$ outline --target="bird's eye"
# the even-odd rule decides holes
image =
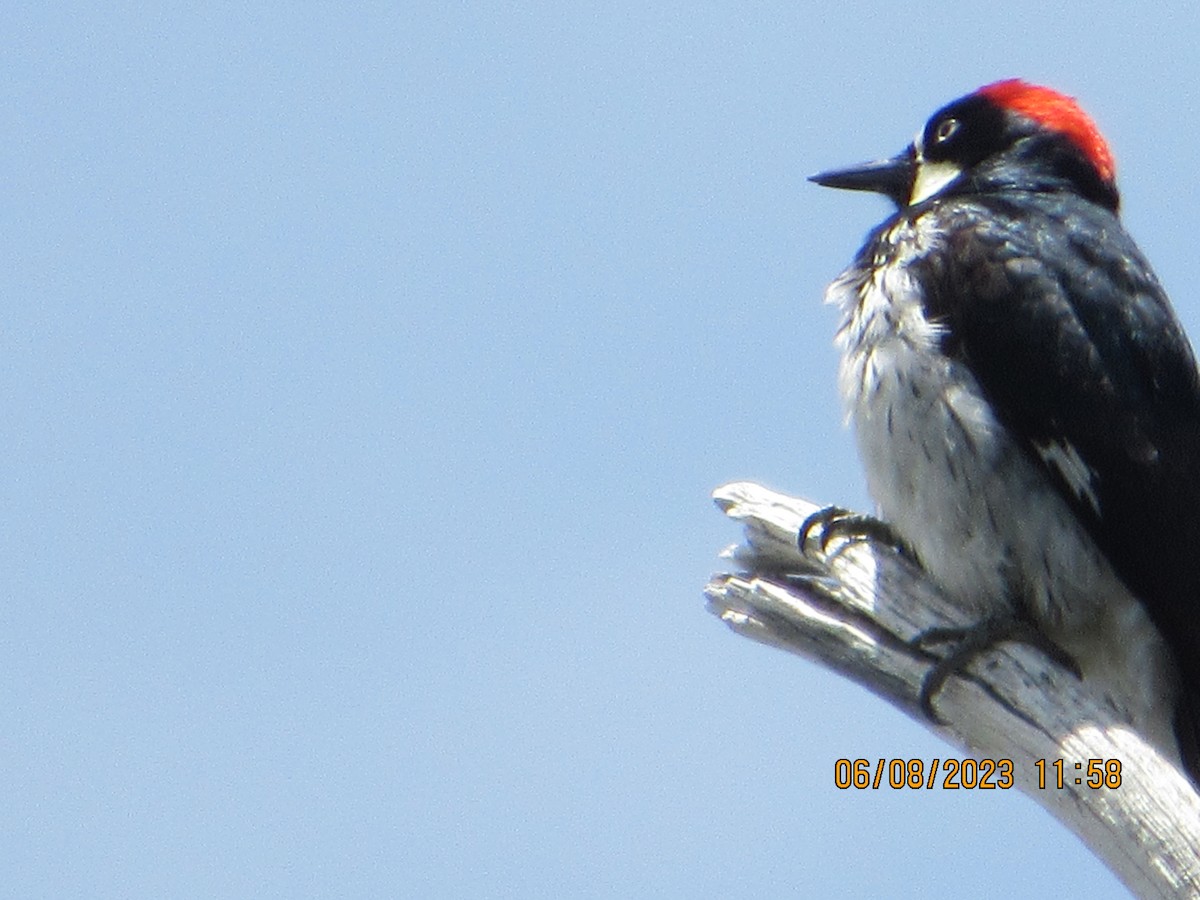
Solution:
[[[934,143],[944,143],[949,140],[956,134],[960,127],[960,121],[955,118],[948,118],[943,120],[938,124],[934,133]]]

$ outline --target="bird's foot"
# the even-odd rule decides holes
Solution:
[[[1081,679],[1082,675],[1077,663],[1069,654],[1026,619],[1010,614],[1003,614],[985,619],[973,626],[961,627],[931,628],[917,635],[910,643],[919,649],[928,651],[931,645],[954,644],[949,653],[934,664],[923,680],[919,696],[919,704],[928,719],[938,724],[944,724],[933,708],[932,699],[941,690],[949,676],[961,673],[972,660],[1003,642],[1009,641],[1023,643],[1035,647]]]
[[[876,517],[851,511],[837,505],[829,505],[818,510],[807,517],[799,528],[797,543],[801,553],[805,552],[810,539],[816,539],[821,553],[826,553],[830,542],[837,537],[847,540],[875,540],[895,549],[899,552],[907,553],[903,543],[889,525]]]

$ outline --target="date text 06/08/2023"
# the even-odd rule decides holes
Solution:
[[[885,787],[897,789],[1009,789],[1015,786],[1013,761],[1009,759],[932,759],[928,763],[920,759],[881,759],[876,760],[839,758],[834,764],[834,784],[839,789],[879,789]],[[1040,759],[1034,763],[1040,789],[1055,788],[1060,790],[1072,785],[1094,789],[1118,789],[1121,785],[1121,762],[1116,759],[1090,759],[1085,762],[1067,762],[1061,759]]]

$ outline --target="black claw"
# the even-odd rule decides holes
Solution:
[[[797,546],[803,554],[811,532],[818,527],[822,530],[822,537],[821,548],[823,553],[825,548],[825,534],[836,519],[851,514],[849,510],[835,505],[828,505],[809,515],[802,524],[798,532]]]
[[[940,692],[945,682],[953,670],[946,659],[933,666],[923,679],[918,698],[919,705],[926,718],[931,722],[939,726],[947,724],[937,713],[933,706],[932,700],[933,696]]]
[[[826,553],[830,542],[837,537],[849,540],[859,540],[872,539],[892,547],[899,552],[906,552],[903,544],[888,524],[872,516],[851,511],[837,505],[830,505],[818,510],[805,519],[799,530],[797,543],[802,554],[813,531],[819,528],[821,532],[819,547],[822,553]]]

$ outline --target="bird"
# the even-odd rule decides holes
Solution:
[[[811,176],[820,186],[880,193],[896,205],[825,293],[838,310],[839,388],[878,514],[940,589],[984,625],[997,619],[1029,624],[1068,656],[1083,679],[1113,711],[1200,784],[1200,376],[1191,345],[1154,270],[1122,224],[1113,153],[1094,121],[1070,95],[1019,79],[1005,79],[984,86],[938,109],[897,156]]]

